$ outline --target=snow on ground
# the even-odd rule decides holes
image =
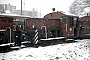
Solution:
[[[0,60],[90,60],[90,46],[89,48],[87,44],[88,40],[85,41],[81,40],[83,41],[72,43],[68,43],[55,45],[43,47],[40,47],[36,48],[32,47],[24,48],[19,50],[15,50],[10,52],[4,53],[0,53]]]

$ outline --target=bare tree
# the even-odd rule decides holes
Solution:
[[[38,17],[38,13],[36,9],[34,7],[32,10],[32,17]]]
[[[78,15],[78,16],[82,14],[83,11],[84,13],[84,9],[88,7],[90,7],[90,0],[75,0],[71,5],[69,9],[69,12],[72,14]]]

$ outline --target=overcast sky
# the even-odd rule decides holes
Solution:
[[[62,11],[67,13],[69,9],[69,7],[74,0],[22,0],[23,2],[23,8],[22,6],[23,10],[28,10],[28,11],[33,9],[31,8],[35,8],[39,13],[40,11],[42,16],[43,16],[51,12],[52,12],[52,8],[55,8],[56,11]],[[16,6],[16,10],[17,8],[18,10],[22,8],[20,7],[21,5],[21,0],[0,0],[0,3],[10,4],[9,3],[12,5],[15,5]],[[24,4],[25,4],[25,5],[24,6]]]

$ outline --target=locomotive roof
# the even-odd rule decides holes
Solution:
[[[74,14],[66,13],[67,16],[69,16],[80,17]]]
[[[29,16],[25,16],[13,14],[0,14],[0,17],[5,17],[16,18],[32,18]]]
[[[64,13],[60,11],[60,13],[58,10],[57,12],[53,12],[46,14],[43,18],[47,17],[47,16],[52,14],[63,15],[61,16],[66,15]],[[53,17],[54,17],[54,16],[53,15]]]
[[[58,15],[61,14],[65,16],[71,16],[78,17],[78,16],[74,14],[66,13],[61,11],[57,11],[57,12],[53,12],[46,15],[44,17],[48,16],[50,14],[56,14],[57,13]]]

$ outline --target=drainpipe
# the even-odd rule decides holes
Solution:
[[[46,40],[47,38],[47,31],[46,26],[42,26],[41,25],[41,29],[44,27],[45,28]]]

